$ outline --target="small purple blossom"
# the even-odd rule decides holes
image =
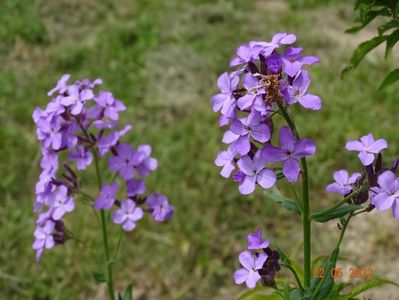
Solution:
[[[265,157],[261,153],[259,150],[252,160],[249,156],[243,156],[237,163],[237,164],[241,171],[245,174],[245,178],[239,187],[240,194],[246,195],[251,194],[255,189],[256,183],[258,183],[262,188],[267,189],[271,188],[275,184],[276,180],[276,176],[273,170],[266,168],[266,161]]]
[[[127,199],[121,202],[121,209],[116,209],[118,210],[113,211],[112,215],[113,221],[117,224],[122,224],[122,228],[126,231],[132,231],[136,226],[136,221],[137,221],[142,218],[144,214],[143,210],[139,207],[136,206],[135,202],[129,199]]]
[[[221,93],[217,94],[212,97],[211,103],[214,111],[216,112],[220,110],[223,115],[230,115],[235,106],[236,101],[233,95],[233,91],[236,90],[240,78],[236,75],[231,78],[227,72],[224,72],[219,78],[217,83],[218,87],[221,91]]]
[[[138,179],[131,179],[126,181],[126,184],[127,194],[130,198],[131,197],[145,193],[146,188],[145,185],[144,180]]]
[[[105,210],[111,209],[116,199],[116,195],[118,191],[119,187],[118,183],[114,183],[110,185],[103,185],[100,194],[97,198],[94,203],[94,206],[96,210]]]
[[[359,152],[358,156],[361,162],[365,167],[373,163],[375,158],[375,154],[377,154],[388,147],[386,140],[382,139],[374,140],[373,133],[368,133],[370,134],[360,137],[360,141],[354,140],[349,140],[346,144],[345,148],[349,151],[357,151]]]
[[[77,146],[75,152],[70,152],[68,153],[68,157],[71,161],[75,161],[77,164],[77,169],[79,170],[83,170],[92,163],[93,157],[93,156],[91,152],[86,150],[85,147],[81,146]]]
[[[119,112],[122,111],[127,110],[125,106],[121,101],[117,100],[113,97],[112,93],[110,92],[101,91],[96,99],[95,99],[97,104],[99,108],[103,111],[104,115],[110,119],[115,121],[119,119]]]
[[[137,149],[138,156],[140,156],[140,162],[136,167],[137,173],[141,176],[147,176],[151,173],[149,172],[156,170],[158,163],[156,159],[152,157],[150,157],[151,153],[152,150],[150,145],[139,145]]]
[[[54,220],[60,220],[63,216],[65,213],[70,212],[74,209],[74,201],[72,197],[68,196],[68,189],[64,186],[59,186],[57,189],[50,193],[46,201],[47,206],[52,210],[52,214],[51,215]]]
[[[150,195],[149,195],[147,199],[147,205],[149,209],[150,212],[152,212],[153,219],[158,222],[162,222],[170,219],[173,215],[174,211],[173,206],[170,205],[166,196],[159,194],[155,193]]]
[[[55,224],[53,221],[49,220],[43,225],[45,226],[38,226],[35,231],[34,234],[35,240],[32,246],[34,250],[36,250],[37,254],[36,255],[36,261],[39,261],[41,256],[44,249],[50,249],[54,247],[55,243],[53,236],[53,232],[54,230]]]
[[[338,193],[344,196],[348,194],[353,191],[353,186],[356,182],[361,176],[361,174],[357,172],[353,173],[352,176],[349,176],[348,171],[344,170],[339,170],[334,172],[333,176],[335,180],[335,182],[330,184],[326,187],[327,192],[334,193]]]
[[[247,235],[248,245],[248,249],[251,250],[258,250],[268,248],[270,242],[268,239],[264,240],[262,238],[262,231],[259,227],[256,233],[251,233]]]
[[[264,253],[260,253],[256,258],[250,251],[246,250],[239,254],[239,260],[241,264],[244,268],[238,269],[234,274],[235,283],[238,284],[246,283],[247,287],[251,289],[255,287],[257,282],[261,277],[258,272],[263,266],[268,256]]]
[[[287,75],[291,77],[295,77],[296,75],[301,69],[303,65],[311,65],[317,63],[321,62],[320,61],[317,57],[313,56],[306,56],[304,57],[300,55],[303,49],[298,47],[299,48],[293,47],[287,47],[282,57],[284,64],[283,70]]]
[[[234,161],[236,154],[233,149],[229,147],[226,151],[219,152],[216,159],[215,160],[215,164],[220,167],[223,167],[220,173],[223,177],[228,178],[229,178],[232,172],[235,168]]]
[[[77,85],[73,85],[68,87],[67,93],[68,95],[61,98],[61,101],[60,99],[61,104],[67,107],[71,107],[71,114],[73,115],[77,115],[81,113],[84,107],[86,101],[93,99],[94,95],[91,89],[88,89],[80,90],[78,86]]]
[[[399,218],[399,178],[395,176],[393,172],[389,171],[385,171],[385,172],[378,176],[378,183],[379,187],[373,187],[372,190],[373,195],[371,197],[371,203],[376,206],[377,210],[384,211],[392,208],[394,218]]]
[[[296,182],[300,171],[299,158],[306,157],[314,155],[316,151],[316,146],[312,140],[308,139],[304,138],[304,139],[297,140],[295,136],[292,134],[291,130],[288,126],[284,126],[280,128],[279,136],[280,148],[274,146],[270,144],[265,145],[263,149],[263,154],[268,161],[275,162],[283,162],[283,173],[286,178],[289,182]]]
[[[132,179],[134,175],[135,169],[143,160],[145,156],[145,153],[138,152],[134,150],[129,144],[123,144],[119,144],[116,148],[117,155],[109,158],[109,169],[112,171],[118,172],[119,176],[126,180]]]

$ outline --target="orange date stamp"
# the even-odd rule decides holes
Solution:
[[[335,279],[342,278],[346,277],[352,280],[353,279],[372,279],[373,277],[373,268],[371,267],[367,267],[363,268],[353,267],[346,269],[339,267],[332,268],[329,272],[327,271],[322,267],[317,267],[313,269],[312,277],[315,278],[323,278],[326,276],[330,276]]]

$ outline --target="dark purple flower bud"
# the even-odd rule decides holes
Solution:
[[[233,180],[237,183],[242,183],[244,180],[246,176],[245,175],[242,171],[237,171],[233,176]]]

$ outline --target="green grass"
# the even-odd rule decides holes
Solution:
[[[0,8],[0,64],[0,175],[0,250],[0,299],[101,299],[105,294],[104,288],[92,284],[90,272],[98,269],[88,248],[71,241],[46,253],[40,265],[35,263],[32,248],[34,185],[38,173],[39,149],[30,115],[35,106],[44,106],[47,101],[46,93],[63,73],[72,73],[73,79],[101,77],[105,86],[128,105],[128,109],[122,121],[132,123],[135,128],[128,138],[133,144],[150,143],[160,168],[149,178],[148,189],[166,194],[177,210],[171,223],[162,225],[146,220],[140,221],[138,229],[124,238],[122,258],[115,266],[115,282],[119,290],[132,281],[136,295],[147,295],[143,299],[230,299],[239,289],[233,286],[232,273],[237,266],[236,254],[245,247],[245,234],[261,225],[270,237],[289,250],[300,238],[300,220],[264,199],[259,191],[250,197],[241,197],[235,184],[221,178],[212,161],[223,147],[221,139],[223,131],[217,127],[217,116],[210,108],[209,99],[216,90],[216,77],[226,69],[230,58],[239,44],[254,39],[269,40],[274,32],[285,31],[295,32],[306,53],[320,55],[323,63],[310,69],[314,81],[310,90],[323,98],[324,106],[321,112],[310,112],[295,108],[296,121],[301,134],[316,140],[319,153],[309,161],[312,189],[312,208],[326,205],[324,187],[330,181],[332,170],[345,167],[355,171],[359,165],[355,157],[342,149],[346,140],[373,131],[377,137],[384,137],[391,141],[387,159],[392,159],[399,149],[396,121],[398,88],[393,87],[379,94],[375,93],[379,83],[390,67],[379,58],[365,62],[344,80],[340,80],[339,74],[354,48],[328,36],[316,25],[351,24],[341,15],[350,14],[351,6],[334,5],[309,9],[269,11],[274,7],[259,1],[156,1],[97,1],[93,0],[77,1],[22,1],[6,0]],[[76,212],[66,218],[69,226],[81,239],[90,241],[88,247],[100,248],[100,231],[89,209],[79,206]],[[85,186],[94,193],[96,185],[92,176],[86,176]],[[119,228],[111,228],[115,244]],[[319,251],[326,250],[322,245],[315,245]],[[342,31],[336,30],[337,36],[343,37]]]

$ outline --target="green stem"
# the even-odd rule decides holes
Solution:
[[[100,211],[100,216],[102,232],[104,250],[106,262],[107,282],[108,289],[110,300],[115,300],[115,295],[113,287],[112,263],[110,260],[109,247],[108,243],[107,230],[107,222],[105,213],[104,209]],[[102,187],[102,182],[99,167],[99,161],[97,152],[94,149],[93,152],[98,183],[99,189],[100,192]]]
[[[293,274],[299,287],[303,292],[304,290],[304,289],[300,279],[297,273],[291,265],[285,264],[283,264],[281,265],[289,269]]]
[[[311,272],[311,221],[310,217],[309,196],[309,187],[308,172],[306,158],[302,158],[301,163],[303,176],[302,191],[302,199],[303,211],[302,216],[303,228],[304,250],[304,283],[306,289],[310,286]],[[278,103],[279,108],[293,133],[298,140],[300,138],[294,122],[290,116],[288,112],[281,103]]]

